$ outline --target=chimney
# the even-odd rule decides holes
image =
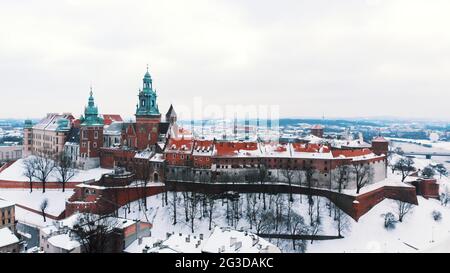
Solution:
[[[203,234],[200,234],[199,238],[201,239],[199,240],[203,240]]]
[[[185,241],[187,242],[185,243],[190,243],[190,237],[188,237],[190,236],[186,237]]]
[[[141,236],[139,239],[138,237],[138,245],[141,245],[143,240]]]

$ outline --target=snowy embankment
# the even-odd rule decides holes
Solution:
[[[418,197],[419,205],[414,208],[405,218],[402,223],[398,222],[394,230],[386,230],[384,227],[384,219],[381,215],[388,212],[396,213],[397,207],[396,202],[388,199],[384,200],[365,215],[361,217],[357,223],[353,221],[351,231],[347,233],[344,239],[338,240],[317,242],[309,246],[308,252],[421,252],[426,252],[431,251],[434,247],[450,240],[450,207],[443,207],[438,200],[426,199]],[[433,218],[431,213],[435,210],[442,212],[442,221],[436,222]],[[450,251],[450,246],[447,250]]]
[[[23,159],[19,159],[10,166],[0,173],[0,180],[11,181],[28,182],[29,180],[24,174],[25,166],[24,168]],[[109,169],[98,168],[87,170],[75,170],[75,175],[68,182],[82,182],[94,179],[99,180],[103,174],[110,173],[113,171]],[[53,182],[59,182],[59,177],[58,173],[56,169],[54,169],[46,181]]]

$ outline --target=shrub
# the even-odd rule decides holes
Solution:
[[[393,213],[389,212],[388,213],[381,215],[384,216],[384,225],[385,229],[390,230],[395,229],[396,225],[395,227],[397,220],[396,222],[395,215]]]
[[[432,212],[432,216],[434,220],[438,222],[438,221],[442,220],[442,213],[439,211],[435,210],[433,211]]]

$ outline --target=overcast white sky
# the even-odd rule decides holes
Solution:
[[[96,101],[102,113],[117,113],[127,117],[133,115],[142,78],[148,62],[158,95],[160,110],[165,113],[170,103],[181,106],[193,106],[193,96],[201,97],[204,105],[250,104],[279,105],[282,117],[320,116],[333,117],[390,116],[450,119],[450,1],[386,0],[312,0],[308,1],[296,0],[275,1],[257,0],[181,0],[177,1],[47,0],[33,1],[5,0],[0,2],[0,118],[40,118],[47,112],[71,112],[79,117],[87,101],[89,86],[93,85]]]

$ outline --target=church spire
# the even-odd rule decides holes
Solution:
[[[99,116],[98,112],[98,108],[95,104],[93,94],[92,86],[90,86],[89,98],[88,99],[88,104],[85,108],[84,114],[84,118],[83,116],[80,124],[89,126],[90,125],[103,125],[103,120]]]
[[[160,115],[160,114],[156,100],[157,96],[155,90],[153,90],[152,83],[152,79],[150,74],[148,70],[148,64],[147,66],[147,70],[144,76],[143,81],[143,90],[139,92],[139,101],[138,106],[136,111],[136,115],[144,116],[153,115]]]

